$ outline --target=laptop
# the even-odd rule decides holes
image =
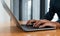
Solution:
[[[52,30],[57,28],[50,27],[38,28],[33,27],[33,25],[25,25],[21,24],[21,26],[18,21],[15,16],[14,16],[12,12],[8,7],[4,0],[1,0],[1,2],[3,6],[6,11],[10,16],[12,19],[13,17],[13,19],[16,24],[16,26],[24,31],[35,31],[46,30]]]

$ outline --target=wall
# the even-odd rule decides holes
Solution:
[[[40,18],[40,0],[33,0],[33,19],[39,20]]]
[[[6,23],[7,21],[7,23],[10,22],[10,17],[6,12],[1,3],[1,0],[0,1],[0,24],[2,26],[3,25],[5,24],[3,24],[1,24],[2,23]],[[4,0],[8,6],[10,9],[10,0]],[[7,25],[9,26],[11,24],[6,24]]]

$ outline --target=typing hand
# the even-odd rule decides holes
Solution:
[[[32,24],[33,25],[33,27],[39,27],[42,24],[46,22],[50,22],[48,20],[29,20],[29,21],[28,20],[26,25],[29,25]],[[32,24],[33,23],[33,24]]]
[[[27,25],[29,25],[33,22],[34,22],[33,25],[33,27],[37,27],[42,28],[40,27],[50,26],[56,28],[58,27],[59,23],[57,22],[52,22],[48,20],[44,20],[46,19],[42,20],[29,20],[27,23]]]
[[[31,25],[31,24],[33,25],[37,20],[29,20],[27,22],[26,25]],[[32,24],[32,23],[34,23]]]

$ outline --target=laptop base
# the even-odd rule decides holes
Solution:
[[[39,31],[50,30],[54,30],[55,28],[50,27],[46,28],[48,27],[42,28],[36,28],[31,25],[18,25],[17,27],[23,30],[24,31],[30,32],[31,31]]]

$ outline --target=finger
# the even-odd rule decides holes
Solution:
[[[44,25],[39,26],[39,28],[44,28],[42,27],[48,26],[44,24]]]
[[[42,21],[44,20],[39,20],[34,23],[34,27],[38,27],[44,23],[46,23]]]
[[[28,20],[26,24],[29,24],[31,20]]]
[[[37,21],[34,26],[37,27],[38,27],[43,23],[41,21]]]
[[[44,20],[46,19],[42,20],[39,20],[44,23],[49,22],[49,20]]]
[[[46,23],[38,27],[41,28],[48,26],[55,28],[56,28],[56,26],[52,24],[48,23]]]
[[[30,23],[37,21],[35,20],[29,20],[28,22],[27,20],[27,25],[32,24]]]
[[[37,23],[39,23],[39,20],[37,20],[34,24],[33,26],[36,27]]]

